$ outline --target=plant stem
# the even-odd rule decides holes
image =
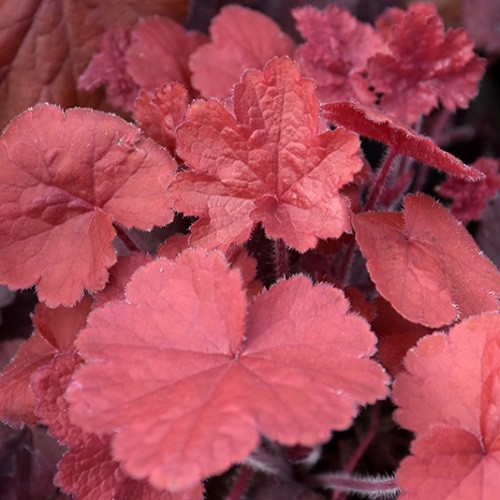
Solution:
[[[396,152],[389,148],[387,155],[384,162],[382,166],[379,170],[375,181],[372,187],[368,196],[368,199],[364,208],[364,211],[368,211],[372,209],[375,205],[380,194],[384,183],[390,170],[393,161],[396,156]]]
[[[245,465],[242,465],[238,473],[238,475],[226,499],[227,500],[241,500],[245,492],[249,485],[250,480],[253,474],[253,472],[251,468]]]
[[[275,270],[276,278],[277,280],[283,277],[289,277],[289,259],[288,250],[285,243],[282,239],[276,239],[274,242],[274,248]]]
[[[380,424],[380,411],[378,406],[371,407],[369,427],[364,437],[355,451],[343,469],[344,474],[349,474],[353,472],[359,461],[376,435]],[[332,494],[332,500],[340,500],[346,497],[341,493],[337,491]]]
[[[139,248],[136,245],[124,230],[117,224],[113,224],[113,226],[117,234],[117,235],[124,244],[129,251],[134,252],[140,252]]]
[[[311,478],[312,484],[315,486],[363,495],[373,498],[379,496],[384,498],[395,497],[399,491],[395,478],[389,477],[366,477],[362,478],[344,474],[319,474]]]

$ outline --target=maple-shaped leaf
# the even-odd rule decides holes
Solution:
[[[412,445],[411,456],[404,459],[397,473],[397,482],[403,493],[401,498],[418,499],[429,497],[435,499],[463,498],[494,499],[500,488],[500,417],[500,314],[489,313],[469,318],[451,329],[448,335],[438,333],[425,337],[408,354],[405,360],[406,371],[397,376],[394,384],[393,399],[399,408],[395,414],[396,421],[402,426],[415,432],[417,436]]]
[[[440,149],[431,139],[419,134],[396,118],[372,107],[365,106],[361,104],[344,101],[323,105],[323,116],[330,122],[355,132],[363,136],[380,142],[389,146],[394,153],[409,156],[454,176],[472,180],[484,179],[484,174],[480,171],[469,167],[453,155]]]
[[[168,16],[180,21],[184,19],[190,6],[188,0],[108,0],[104,2],[67,2],[63,0],[5,0],[0,3],[0,46],[2,50],[0,65],[0,130],[17,114],[38,102],[48,101],[66,107],[96,103],[96,96],[90,96],[77,92],[75,79],[82,73],[98,45],[101,34],[115,24],[131,25],[140,17],[153,14]]]
[[[452,199],[451,213],[465,224],[473,220],[479,220],[489,201],[496,196],[500,189],[500,161],[492,158],[479,158],[472,166],[478,171],[484,173],[485,178],[478,182],[472,183],[459,179],[449,178],[435,189],[439,195]]]
[[[78,80],[78,89],[88,91],[96,89],[105,85],[107,102],[113,106],[130,112],[139,91],[139,87],[128,73],[126,55],[131,43],[131,27],[116,25],[107,30],[101,38],[99,50],[95,52],[89,64]]]
[[[0,374],[0,418],[13,426],[20,426],[24,423],[33,424],[38,421],[34,413],[36,399],[30,389],[30,378],[39,369],[51,363],[52,359],[59,353],[70,351],[74,349],[73,344],[77,334],[86,323],[87,316],[92,305],[92,299],[87,296],[72,309],[61,307],[51,310],[43,304],[38,305],[33,316],[33,321],[35,329],[31,337],[20,348],[16,355]]]
[[[129,477],[121,470],[120,465],[111,455],[110,440],[109,436],[99,436],[87,433],[70,422],[68,415],[68,404],[63,395],[77,367],[81,365],[81,359],[75,352],[56,355],[51,364],[39,369],[31,378],[31,388],[38,401],[36,412],[39,422],[47,426],[50,434],[70,448],[59,463],[55,481],[65,492],[73,494],[75,498],[92,500],[96,498],[103,500],[109,499],[172,500],[188,500],[202,498],[202,489],[200,484],[190,491],[177,494],[155,489],[146,481],[137,481]]]
[[[368,24],[360,22],[347,10],[341,9],[333,4],[322,11],[310,6],[294,10],[293,15],[297,23],[296,28],[307,41],[298,47],[295,56],[304,74],[314,79],[317,85],[317,92],[320,99],[325,102],[354,99],[367,104],[373,104],[376,98],[374,93],[369,89],[369,84],[364,74],[366,72],[368,59],[377,53],[387,51],[381,36]]]
[[[459,319],[497,309],[500,290],[500,275],[497,269],[481,252],[474,240],[462,225],[448,213],[446,209],[427,195],[419,194],[406,196],[403,213],[363,213],[352,216],[356,240],[367,262],[368,271],[378,290],[402,316],[410,321],[434,328],[449,324]]]
[[[231,5],[223,8],[219,14],[213,18],[210,28],[211,42],[197,49],[190,57],[189,66],[192,72],[192,84],[205,97],[215,97],[223,99],[230,96],[232,88],[239,80],[244,71],[251,68],[262,69],[267,62],[274,57],[291,56],[295,48],[294,42],[288,35],[281,31],[280,27],[270,18],[258,12],[236,5]]]
[[[170,222],[173,216],[170,199],[166,191],[175,167],[172,156],[152,140],[142,137],[139,129],[115,116],[86,109],[74,109],[64,112],[55,106],[39,105],[13,120],[0,139],[0,189],[3,197],[0,206],[0,281],[14,289],[37,285],[39,298],[50,306],[71,305],[81,298],[86,287],[90,292],[102,289],[107,280],[107,270],[117,259],[112,244],[115,234],[112,222],[144,229]]]
[[[153,139],[158,143],[168,148],[171,153],[174,154],[176,145],[176,128],[185,118],[187,107],[187,102],[188,94],[186,88],[178,83],[169,83],[164,85],[151,92],[145,91],[141,91],[134,105],[133,114],[138,125]]]
[[[310,445],[327,440],[331,429],[345,429],[350,425],[359,405],[374,401],[387,395],[387,376],[380,366],[368,359],[374,350],[375,338],[362,318],[349,312],[349,304],[340,290],[327,285],[314,285],[303,275],[279,282],[247,306],[239,272],[231,269],[219,253],[195,249],[183,252],[174,263],[165,259],[154,261],[137,270],[127,288],[127,299],[120,303],[109,303],[94,312],[77,342],[79,352],[87,363],[76,375],[66,394],[70,404],[70,416],[77,425],[94,432],[113,432],[113,455],[133,478],[147,478],[155,487],[176,490],[190,487],[206,476],[223,472],[233,463],[244,460],[257,445],[260,433],[287,445]]]
[[[485,61],[474,54],[473,43],[464,29],[451,29],[445,33],[442,20],[437,13],[436,7],[431,3],[416,2],[405,11],[398,9],[390,9],[377,20],[377,27],[387,43],[391,53],[374,55],[368,63],[368,79],[377,91],[383,93],[380,105],[382,109],[396,116],[406,123],[412,124],[416,122],[421,114],[426,115],[440,103],[448,110],[455,111],[457,107],[465,108],[478,91],[478,83],[484,73]]]
[[[338,192],[361,168],[358,137],[342,129],[317,134],[319,125],[318,106],[312,81],[301,77],[298,67],[288,58],[270,60],[263,72],[249,69],[234,90],[234,116],[218,101],[195,101],[188,110],[187,119],[177,130],[178,154],[193,171],[179,173],[171,187],[178,210],[188,215],[195,215],[200,218],[191,228],[193,245],[225,250],[233,243],[242,243],[248,239],[254,226],[261,221],[268,237],[283,239],[286,244],[302,252],[314,247],[319,238],[337,237],[350,229],[348,200]]]
[[[188,90],[192,90],[191,85],[191,72],[188,66],[189,57],[197,48],[208,41],[207,37],[201,33],[195,31],[187,32],[183,26],[168,18],[153,17],[140,20],[131,32],[132,41],[126,55],[128,72],[136,84],[141,88],[151,91],[168,82],[178,82],[184,85]]]

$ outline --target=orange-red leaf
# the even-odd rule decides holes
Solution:
[[[78,349],[88,364],[78,372],[66,395],[70,402],[72,421],[92,432],[114,432],[113,455],[133,478],[148,478],[155,487],[176,490],[190,487],[206,476],[222,472],[233,463],[245,459],[257,444],[260,433],[289,446],[299,443],[310,445],[326,440],[331,429],[347,429],[356,414],[358,405],[374,401],[387,395],[387,377],[380,366],[367,358],[374,352],[375,338],[364,319],[349,313],[349,304],[340,290],[326,285],[313,286],[304,275],[280,282],[259,296],[247,307],[239,271],[231,270],[220,254],[188,249],[174,262],[161,258],[136,271],[127,289],[127,300],[119,303],[109,303],[95,311],[78,340]]]
[[[73,304],[82,296],[85,288],[92,292],[102,289],[107,280],[107,270],[117,259],[112,244],[115,233],[112,222],[143,229],[168,223],[172,218],[171,202],[166,189],[173,177],[174,163],[170,155],[150,139],[145,139],[137,128],[115,116],[86,109],[73,109],[63,113],[57,106],[39,105],[13,120],[0,139],[0,189],[2,193],[0,208],[0,280],[11,288],[25,288],[36,284],[40,299],[52,307]]]
[[[447,212],[445,208],[425,194],[407,195],[403,213],[365,213],[353,215],[353,225],[358,244],[367,261],[368,271],[378,290],[402,316],[413,322],[436,328],[481,312],[497,310],[498,306],[497,298],[500,291],[500,274],[493,264],[483,255],[466,229]]]
[[[193,170],[180,173],[172,185],[172,195],[176,198],[176,208],[185,214],[198,216],[199,220],[193,225],[191,242],[197,246],[225,251],[232,243],[242,243],[247,240],[254,226],[261,221],[268,237],[283,239],[286,244],[300,251],[305,251],[315,246],[319,238],[337,237],[350,229],[348,200],[338,192],[362,167],[357,136],[342,129],[318,134],[319,121],[318,106],[312,81],[301,77],[297,66],[287,58],[270,60],[263,72],[249,69],[234,90],[234,116],[218,101],[195,101],[188,111],[187,121],[178,128],[178,154]]]

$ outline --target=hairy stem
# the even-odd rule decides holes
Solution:
[[[369,427],[364,437],[360,442],[358,447],[348,461],[343,470],[344,474],[349,474],[353,472],[362,456],[377,434],[380,423],[380,411],[378,406],[371,407]],[[346,497],[341,493],[337,491],[332,494],[332,500],[340,500]]]
[[[285,243],[282,239],[276,239],[274,242],[274,250],[275,270],[275,274],[277,280],[283,277],[289,277],[289,259],[288,250]]]
[[[129,251],[134,252],[140,252],[139,248],[136,245],[124,230],[117,224],[113,224],[113,226],[117,234],[120,239],[124,244]]]
[[[311,479],[314,486],[319,486],[324,488],[353,493],[371,498],[394,498],[399,492],[395,479],[392,477],[357,477],[340,473],[342,474],[321,474],[313,476]]]
[[[373,185],[369,193],[367,201],[363,211],[368,211],[372,209],[375,205],[382,190],[382,188],[389,172],[394,159],[396,156],[396,152],[389,148],[384,162],[382,166],[378,171],[377,176]]]
[[[226,500],[241,500],[245,492],[248,487],[253,474],[253,472],[251,468],[243,464],[238,472],[238,475],[231,489],[226,498]]]

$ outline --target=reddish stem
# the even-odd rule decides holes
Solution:
[[[387,155],[384,162],[382,166],[378,171],[376,179],[372,187],[368,196],[368,199],[364,208],[364,211],[368,211],[372,209],[375,205],[382,190],[383,185],[386,179],[393,161],[397,154],[396,152],[389,148]]]
[[[113,224],[113,226],[118,236],[127,248],[129,250],[132,252],[140,252],[139,248],[136,245],[124,230],[117,224]]]
[[[274,243],[274,251],[275,267],[276,279],[289,276],[289,259],[288,250],[285,243],[282,239],[276,239]]]
[[[237,477],[226,499],[227,500],[241,500],[245,492],[249,485],[250,480],[253,474],[253,472],[251,468],[245,465],[242,465],[239,472]]]
[[[364,453],[377,434],[380,423],[380,411],[378,406],[374,406],[371,410],[370,415],[370,420],[368,429],[364,437],[355,451],[343,469],[344,474],[349,474],[353,472]],[[332,494],[332,500],[340,500],[346,497],[344,494],[337,491]]]

